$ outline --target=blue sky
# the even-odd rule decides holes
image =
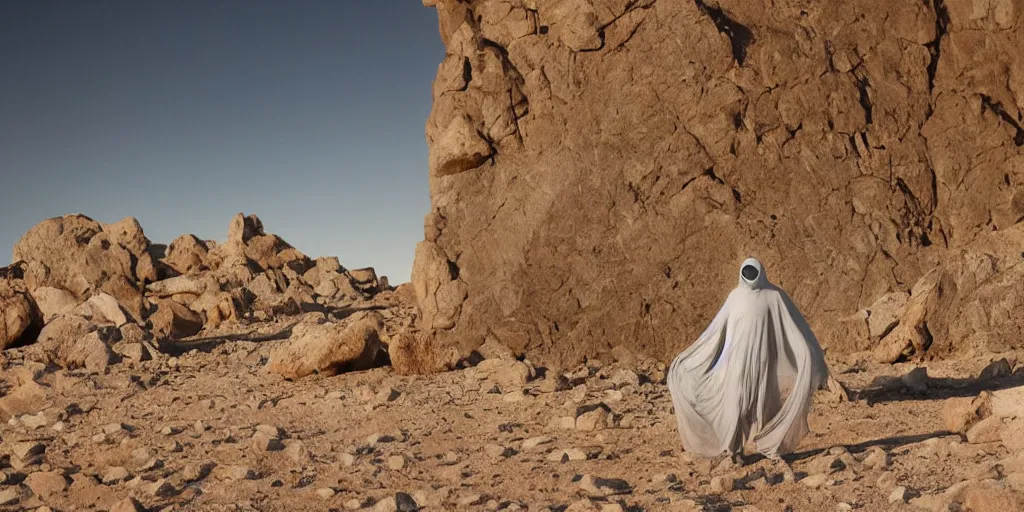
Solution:
[[[431,101],[431,81],[444,54],[434,10],[410,0],[312,1],[217,0],[80,2],[19,0],[0,3],[0,263],[9,262],[12,246],[23,233],[44,218],[80,212],[107,223],[134,215],[154,242],[166,243],[184,232],[219,241],[226,238],[230,217],[239,212],[259,214],[268,232],[276,233],[310,256],[335,255],[349,268],[372,266],[395,283],[408,281],[415,244],[422,238],[423,217],[429,210],[427,150],[423,132]]]

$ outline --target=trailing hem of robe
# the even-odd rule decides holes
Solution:
[[[708,457],[729,453],[741,453],[745,444],[752,439],[758,452],[770,457],[792,452],[809,431],[807,420],[814,392],[827,384],[828,374],[822,349],[803,316],[786,293],[769,282],[759,261],[751,257],[742,264],[739,284],[730,294],[707,328],[693,344],[677,356],[670,365],[667,379],[683,444],[686,451]],[[788,397],[783,397],[783,382],[791,381]]]

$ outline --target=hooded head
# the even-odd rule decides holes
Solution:
[[[749,289],[758,289],[766,287],[768,283],[764,268],[760,261],[755,258],[748,258],[741,264],[740,271],[739,286]]]

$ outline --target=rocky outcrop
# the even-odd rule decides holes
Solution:
[[[141,287],[148,281],[156,278],[153,261],[148,251],[148,242],[136,220],[131,218],[106,226],[83,215],[67,215],[46,220],[29,230],[13,247],[13,260],[26,262],[25,280],[31,293],[43,286],[65,290],[82,302],[97,293],[103,292],[115,297],[122,306],[137,317],[143,317],[146,307]]]
[[[869,327],[863,313],[884,296],[908,298],[908,308],[918,308],[913,288],[924,293],[926,274],[943,290],[956,278],[929,273],[992,231],[1006,231],[1024,217],[1024,131],[1020,113],[1024,106],[1024,56],[1013,50],[1024,44],[1023,13],[1010,2],[807,2],[726,0],[684,2],[579,0],[424,0],[437,9],[441,39],[448,50],[434,81],[432,110],[426,124],[432,205],[413,269],[422,326],[441,344],[467,353],[490,336],[541,361],[570,364],[621,345],[666,359],[690,343],[709,321],[734,283],[737,264],[750,254],[763,259],[773,280],[790,292],[829,351],[875,350],[906,357],[905,338],[916,353],[962,347],[969,322],[1020,340],[1017,322],[941,307],[923,311],[931,341],[919,328],[922,322],[876,319]],[[1022,308],[1017,298],[987,298],[988,285],[957,282],[1002,315]],[[1010,260],[988,267],[990,281],[1009,278]]]
[[[291,317],[316,311],[326,324],[317,328],[301,327],[291,345],[293,351],[277,352],[274,369],[292,379],[318,372],[337,372],[350,368],[361,369],[387,362],[377,331],[386,336],[409,328],[412,298],[409,293],[396,293],[373,268],[346,270],[336,258],[310,259],[276,235],[266,233],[261,220],[254,215],[237,214],[231,222],[226,243],[204,241],[190,234],[176,238],[168,247],[151,244],[134,218],[107,226],[80,215],[49,219],[29,231],[15,249],[15,257],[25,261],[0,270],[0,347],[31,345],[24,354],[30,359],[67,368],[100,372],[123,358],[137,363],[157,357],[162,341],[172,346],[204,332],[235,335],[249,324],[285,322]],[[360,331],[361,322],[349,329],[349,316],[360,309],[381,310],[364,316],[376,320],[374,333]]]

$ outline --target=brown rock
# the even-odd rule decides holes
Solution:
[[[1019,510],[1024,506],[1024,502],[1018,494],[1003,486],[992,483],[979,483],[967,486],[961,495],[961,503],[964,510],[979,512],[1003,512],[1011,510]]]
[[[20,346],[34,342],[43,325],[43,317],[23,281],[0,277],[0,351],[13,346]]]
[[[201,316],[188,308],[171,300],[158,300],[154,302],[156,309],[150,316],[149,320],[152,324],[152,331],[154,335],[163,338],[183,338],[198,334],[203,329],[203,320]]]
[[[335,374],[350,370],[367,369],[373,365],[381,346],[379,334],[383,327],[383,318],[377,312],[369,312],[357,316],[347,323],[332,323],[300,324],[296,326],[290,339],[272,351],[267,367],[269,371],[279,374],[288,379],[296,379],[315,373]]]
[[[111,345],[120,339],[119,331],[112,327],[98,329],[75,337],[63,338],[45,342],[40,341],[39,348],[45,361],[69,369],[84,369],[96,373],[102,373],[108,366],[116,361],[116,357]]]
[[[991,406],[989,393],[983,393],[977,397],[950,398],[946,400],[942,412],[946,428],[950,431],[964,433],[978,422],[989,414]]]
[[[430,153],[431,212],[412,274],[422,313],[419,326],[468,354],[496,329],[519,330],[513,350],[523,348],[531,359],[567,368],[618,345],[667,361],[699,335],[736,281],[736,265],[749,254],[762,258],[775,282],[783,283],[830,352],[868,349],[869,337],[891,331],[879,343],[878,360],[893,361],[921,352],[942,353],[964,350],[979,339],[1021,339],[1024,325],[1014,313],[1024,304],[1019,258],[1024,201],[1019,200],[1024,135],[1013,120],[1024,96],[1018,12],[1002,3],[971,2],[914,4],[879,1],[766,8],[758,2],[594,2],[589,0],[516,2],[428,0],[436,7],[446,54],[437,71],[426,135]],[[935,267],[936,292],[918,303],[913,292],[896,325],[873,306],[899,299]],[[863,337],[840,323],[867,309]]]
[[[129,497],[115,503],[110,509],[110,512],[142,512],[145,510],[139,502],[133,498]]]
[[[65,477],[61,472],[53,471],[48,472],[38,472],[32,473],[25,479],[25,485],[29,487],[36,496],[43,499],[47,499],[57,494],[63,493],[69,486]]]
[[[29,413],[34,413],[40,409],[45,403],[48,388],[41,385],[33,380],[28,380],[23,382],[5,395],[0,398],[0,422],[5,422],[12,417],[14,417]]]
[[[391,364],[396,373],[400,375],[429,374],[436,373],[453,369],[460,359],[458,351],[451,347],[446,347],[435,338],[417,331],[403,330],[395,336],[390,338],[387,349]]]
[[[488,359],[479,363],[477,367],[478,374],[483,378],[499,386],[505,392],[509,392],[514,390],[523,388],[530,379],[530,370],[528,366],[520,361],[500,359]]]
[[[71,311],[77,307],[80,303],[71,293],[65,290],[51,287],[39,287],[31,293],[36,302],[43,317],[44,322],[48,323],[57,316]]]
[[[178,236],[167,248],[166,255],[161,261],[180,274],[189,274],[208,269],[207,258],[209,251],[209,244],[190,234]]]
[[[966,433],[967,442],[974,444],[982,444],[996,442],[1000,441],[1000,435],[1003,428],[1003,420],[996,416],[992,416],[980,421],[970,428]]]
[[[121,306],[138,319],[145,308],[140,286],[147,280],[155,277],[151,266],[135,265],[139,260],[148,258],[148,252],[139,250],[140,246],[148,244],[133,218],[107,227],[83,215],[68,215],[45,220],[28,231],[13,247],[14,260],[27,262],[25,279],[30,291],[44,286],[67,290],[78,299],[83,301],[97,292],[104,292],[116,298]]]

